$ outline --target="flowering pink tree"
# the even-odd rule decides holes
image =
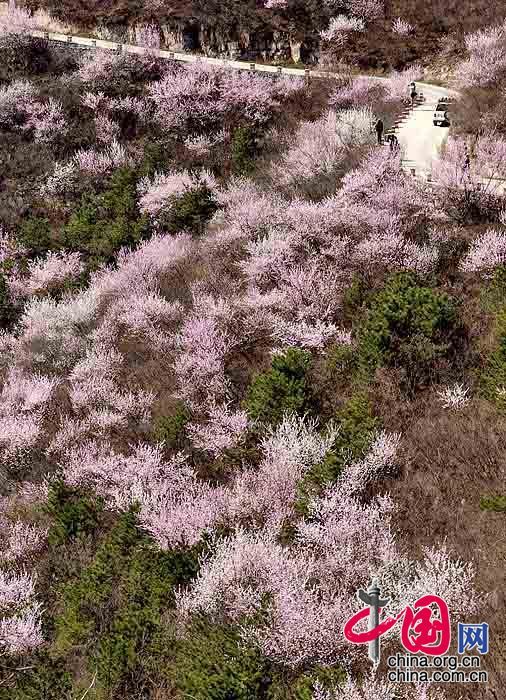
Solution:
[[[31,29],[35,28],[32,15],[26,10],[22,8],[13,7],[10,2],[7,11],[7,12],[0,14],[0,35],[5,34],[25,34]]]
[[[456,77],[460,88],[487,87],[496,85],[506,77],[506,58],[505,54],[506,38],[505,24],[500,26],[488,28],[465,36],[465,42],[469,57],[458,66]]]
[[[275,183],[289,186],[296,191],[313,182],[321,180],[324,191],[329,189],[337,183],[337,179],[348,166],[350,158],[362,149],[373,144],[372,114],[368,108],[347,110],[335,113],[333,111],[316,121],[303,123],[292,141],[287,151],[273,167],[272,174]]]
[[[336,431],[331,425],[322,436],[316,431],[316,422],[288,414],[276,429],[269,432],[261,441],[262,459],[257,469],[247,469],[235,477],[229,489],[223,495],[225,512],[231,521],[254,518],[259,522],[266,524],[272,533],[279,530],[285,522],[293,516],[298,482],[308,469],[321,461],[330,449],[335,439]]]
[[[447,546],[424,547],[422,559],[414,561],[402,556],[397,557],[395,561],[387,562],[375,572],[380,581],[382,591],[391,600],[385,608],[385,615],[396,614],[407,605],[411,604],[423,595],[430,593],[442,597],[447,604],[452,617],[464,617],[475,613],[483,603],[483,598],[477,591],[475,585],[476,570],[472,563],[453,558]],[[392,628],[385,639],[394,637],[396,632]]]
[[[0,127],[11,129],[23,124],[27,115],[34,107],[36,99],[36,92],[34,86],[26,80],[17,80],[4,87],[0,87]]]
[[[333,42],[336,47],[342,47],[345,43],[348,34],[352,32],[361,32],[365,30],[365,25],[362,19],[347,17],[344,15],[341,15],[331,18],[328,29],[321,32],[321,37],[324,41]]]
[[[139,204],[141,211],[148,213],[155,218],[163,208],[166,212],[173,205],[177,197],[189,191],[205,186],[209,189],[217,189],[217,183],[213,175],[207,170],[203,169],[197,175],[191,174],[186,170],[179,172],[164,174],[156,174],[153,180],[144,179],[140,182],[138,187],[140,196]]]
[[[460,269],[465,272],[476,272],[491,275],[496,268],[506,263],[506,234],[502,231],[498,231],[490,229],[472,242],[469,252],[461,262]]]
[[[64,136],[68,129],[68,125],[61,102],[50,97],[47,102],[38,102],[32,105],[28,111],[26,123],[23,126],[24,129],[33,131],[34,140],[46,143],[50,143],[56,139]]]
[[[32,524],[27,524],[20,520],[13,521],[2,516],[1,518],[2,526],[2,541],[0,547],[0,559],[4,561],[9,562],[31,559],[44,545],[47,530]]]
[[[184,68],[178,67],[168,73],[160,81],[149,86],[148,95],[154,106],[155,112],[155,119],[163,128],[172,129],[177,128],[188,134],[217,131],[221,130],[224,118],[235,119],[246,116],[249,120],[259,123],[265,122],[280,106],[287,97],[304,89],[304,82],[299,79],[276,78],[272,79],[256,75],[251,76],[225,68],[213,66],[197,61]]]
[[[410,23],[400,18],[398,18],[392,22],[392,31],[397,34],[401,36],[408,36],[414,32],[414,27]]]
[[[45,259],[39,259],[28,262],[27,276],[15,275],[9,275],[8,279],[9,291],[13,297],[26,297],[45,293],[58,289],[64,282],[76,278],[85,270],[79,253],[55,253],[49,252]]]
[[[97,139],[99,142],[107,146],[119,138],[121,134],[121,130],[118,124],[112,120],[107,116],[102,114],[98,114],[95,119],[95,131]]]
[[[4,380],[0,396],[0,458],[6,463],[13,467],[21,464],[21,460],[37,443],[43,435],[43,420],[54,397],[55,391],[59,383],[59,379],[51,379],[35,374],[31,375],[11,366]]]
[[[371,80],[367,77],[361,76],[351,79],[348,83],[336,89],[332,94],[330,98],[330,104],[339,109],[345,109],[361,107],[368,107],[372,109],[383,99],[386,97],[387,91],[385,86],[378,81]]]
[[[196,316],[189,316],[185,321],[176,339],[176,345],[180,351],[175,362],[174,369],[178,385],[177,396],[194,410],[198,411],[207,406],[212,405],[213,401],[223,399],[226,394],[228,381],[225,376],[225,358],[231,347],[231,340],[228,334],[220,329],[219,325],[212,319]]]
[[[396,685],[377,677],[373,671],[360,684],[349,676],[346,682],[341,688],[327,689],[317,682],[314,689],[313,700],[391,700],[395,698],[402,700],[445,700],[445,693],[439,689],[434,689],[427,685],[414,685],[408,684]]]
[[[0,571],[0,645],[7,654],[20,654],[36,647],[43,643],[40,619],[41,606],[34,599],[36,576],[22,571],[10,574]]]
[[[136,26],[134,32],[135,43],[140,46],[144,47],[153,51],[160,49],[160,32],[158,27],[154,24],[144,24]]]
[[[188,427],[188,433],[195,447],[201,450],[211,452],[216,458],[226,450],[237,446],[242,441],[249,427],[248,415],[243,411],[232,411],[227,403],[220,406],[216,405],[210,407],[206,422],[202,424],[191,423]]]
[[[501,205],[499,196],[501,183],[498,179],[506,174],[506,141],[484,136],[477,141],[472,159],[466,141],[462,138],[453,138],[443,150],[442,157],[433,164],[433,178],[437,185],[434,189],[435,202],[446,214],[459,223],[481,222],[498,218]]]

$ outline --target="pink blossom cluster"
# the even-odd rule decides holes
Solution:
[[[36,100],[36,92],[34,86],[29,82],[25,80],[16,80],[5,86],[0,88],[0,126],[4,128],[13,128],[17,126],[22,126],[26,118],[27,114],[33,110]]]
[[[243,411],[231,411],[228,403],[220,405],[214,405],[209,408],[208,415],[204,423],[191,423],[187,428],[189,436],[194,446],[198,449],[209,452],[215,457],[219,456],[227,449],[237,447],[244,438],[249,426],[248,415]]]
[[[288,0],[266,0],[265,4],[264,6],[268,9],[284,9],[286,8],[288,4]]]
[[[0,547],[0,559],[6,562],[10,562],[29,559],[43,547],[47,530],[36,525],[24,523],[21,519],[13,522],[2,515],[0,521],[2,525],[2,539]]]
[[[24,569],[18,572],[6,573],[0,569],[0,645],[7,654],[18,654],[29,651],[43,643],[40,619],[41,606],[34,599],[36,576],[28,574]]]
[[[460,264],[460,269],[464,272],[474,272],[489,275],[498,267],[506,264],[506,233],[503,231],[498,231],[493,229],[489,229],[472,242],[468,252]]]
[[[75,163],[71,160],[66,163],[56,162],[55,166],[52,174],[48,176],[46,180],[40,188],[40,194],[44,197],[49,198],[59,196],[64,196],[73,192],[77,184],[78,178],[78,172]]]
[[[336,112],[332,111],[315,122],[304,122],[299,128],[287,151],[273,167],[273,177],[276,182],[296,188],[299,183],[303,184],[324,176],[335,180],[351,150],[373,145],[373,132],[372,128],[373,118],[372,112],[367,107]]]
[[[232,536],[217,542],[212,556],[203,561],[198,577],[191,587],[179,594],[177,604],[183,620],[191,613],[201,611],[217,619],[246,620],[260,610],[262,601],[268,595],[270,602],[269,621],[259,627],[243,623],[243,637],[257,644],[266,656],[285,665],[296,667],[309,663],[336,663],[342,650],[339,632],[349,612],[349,604],[339,596],[335,589],[326,593],[311,585],[311,581],[317,574],[317,566],[309,560],[292,554],[278,543],[265,529],[257,534],[238,529]]]
[[[386,680],[378,678],[373,670],[360,684],[348,675],[346,682],[338,688],[327,689],[320,682],[315,683],[313,700],[391,700],[396,697],[400,700],[446,700],[443,690],[431,688],[429,684],[405,684],[401,686],[393,684]]]
[[[160,32],[158,28],[155,24],[151,23],[152,24],[143,24],[135,26],[134,32],[135,44],[152,50],[156,50],[160,48]]]
[[[9,2],[8,7],[6,12],[0,14],[0,35],[19,34],[24,34],[35,28],[35,24],[32,14],[23,8],[15,7]]]
[[[100,116],[104,117],[123,113],[130,114],[140,121],[144,121],[148,119],[149,115],[150,106],[147,100],[142,97],[129,96],[115,97],[106,96],[102,91],[92,92],[87,90],[81,99],[82,104],[96,114],[96,120]]]
[[[414,32],[414,27],[409,23],[401,18],[396,18],[392,23],[392,30],[393,32],[402,36],[408,36]]]
[[[85,53],[81,59],[79,68],[77,72],[77,77],[85,83],[103,80],[108,80],[118,71],[128,66],[131,56],[128,54],[106,50],[95,49],[87,53]]]
[[[329,28],[321,32],[321,38],[325,41],[334,43],[339,46],[343,45],[346,40],[346,35],[351,32],[361,32],[365,30],[365,25],[363,20],[358,18],[350,17],[343,15],[339,15],[330,19]]]
[[[364,493],[367,488],[376,482],[391,474],[397,460],[401,437],[400,433],[388,433],[383,431],[376,434],[368,451],[364,457],[347,465],[344,470],[340,481],[343,492],[356,496]]]
[[[465,42],[469,57],[457,66],[456,76],[460,88],[486,87],[498,84],[506,75],[506,58],[505,54],[506,38],[506,24],[485,29],[466,36]]]
[[[346,0],[347,12],[353,16],[357,17],[367,22],[371,22],[381,17],[384,11],[384,5],[383,0]]]
[[[139,184],[138,188],[140,196],[139,202],[140,210],[149,214],[155,217],[163,209],[169,209],[175,198],[187,191],[200,187],[204,185],[210,189],[216,189],[218,185],[213,175],[207,169],[203,169],[197,174],[192,174],[186,170],[165,174],[157,173],[152,180],[148,179],[143,179]]]
[[[242,115],[255,122],[264,122],[290,95],[303,89],[304,83],[300,79],[276,78],[267,78],[257,75],[246,75],[241,72],[210,65],[197,61],[184,68],[176,67],[170,71],[159,81],[150,85],[148,89],[148,95],[154,105],[156,121],[166,129],[180,128],[191,133],[201,133],[202,129],[218,129],[222,124],[224,118]]]
[[[453,137],[444,147],[441,158],[433,163],[433,180],[438,184],[434,191],[435,199],[440,210],[460,224],[475,220],[477,215],[483,213],[489,215],[491,203],[495,202],[496,215],[499,208],[502,180],[506,174],[506,140],[486,134],[478,138],[471,158],[465,138]]]
[[[330,450],[336,436],[336,430],[331,424],[322,435],[318,433],[316,422],[292,415],[287,415],[276,429],[269,431],[260,444],[262,456],[259,466],[255,469],[247,468],[235,476],[227,490],[223,495],[224,509],[227,519],[236,522],[248,521],[251,517],[268,527],[270,532],[279,531],[284,523],[293,517],[298,483],[307,470],[321,461]]]
[[[194,136],[190,136],[185,139],[185,146],[191,153],[197,157],[202,157],[206,156],[209,152],[213,144],[213,139],[212,139],[206,135],[196,135]]]
[[[176,347],[179,351],[174,364],[174,370],[177,383],[177,396],[193,409],[197,409],[202,406],[210,406],[214,400],[218,401],[225,398],[228,384],[225,374],[225,361],[227,354],[232,347],[231,338],[214,319],[190,314],[184,321],[180,330],[176,337]]]
[[[120,126],[106,115],[102,114],[98,114],[95,118],[95,131],[97,140],[102,144],[106,146],[119,139],[121,132]]]
[[[104,151],[100,152],[92,148],[78,150],[73,158],[76,167],[82,171],[87,172],[93,175],[100,175],[114,170],[131,162],[124,146],[114,139]]]
[[[387,88],[390,100],[401,100],[404,98],[408,97],[408,87],[410,83],[419,80],[423,78],[424,72],[423,66],[418,64],[414,64],[401,71],[394,71],[392,75],[386,80]]]
[[[55,378],[51,379],[38,374],[31,374],[15,367],[11,366],[4,377],[2,389],[0,395],[0,458],[12,466],[43,437],[43,420],[53,399],[59,380]]]
[[[473,585],[474,571],[472,567],[451,559],[445,548],[426,550],[425,559],[409,564],[410,577],[404,576],[406,569],[398,570],[399,553],[388,523],[393,503],[386,497],[364,504],[343,493],[338,484],[312,502],[309,518],[298,524],[296,543],[290,547],[280,545],[269,526],[256,532],[238,528],[234,534],[217,541],[211,552],[203,560],[198,576],[190,587],[178,593],[178,609],[183,620],[193,613],[202,612],[217,619],[241,622],[244,636],[257,644],[265,655],[277,662],[294,667],[309,663],[337,663],[361,652],[340,644],[342,626],[357,604],[352,593],[361,582],[365,585],[378,571],[382,573],[382,583],[395,598],[395,611],[417,599],[422,591],[435,590],[449,601],[455,614],[465,614],[473,611],[478,601]],[[269,604],[268,617],[264,623],[254,622],[254,617],[267,597]],[[375,536],[364,548],[363,536],[365,530]],[[351,571],[348,562],[355,562]]]
[[[349,83],[338,88],[333,92],[330,98],[330,104],[339,109],[345,109],[355,107],[368,107],[373,109],[375,105],[387,96],[387,92],[386,87],[377,81],[370,80],[368,77],[361,76],[352,79]]]
[[[25,297],[43,294],[61,287],[66,281],[74,279],[80,275],[84,269],[80,254],[63,252],[59,253],[49,252],[45,258],[39,258],[28,263],[26,274],[9,275],[8,280],[9,291],[13,297]]]
[[[47,102],[38,102],[32,105],[27,115],[27,119],[22,128],[33,131],[34,140],[45,143],[50,143],[56,139],[63,137],[68,129],[67,122],[61,102],[50,97]]]
[[[124,146],[113,137],[107,144],[104,150],[100,151],[95,148],[81,149],[76,152],[70,161],[63,163],[57,162],[52,173],[41,188],[41,194],[46,197],[63,196],[74,191],[81,172],[95,177],[110,173],[118,168],[132,163],[132,158],[127,152]]]
[[[36,141],[48,143],[52,141],[60,135],[65,134],[68,127],[62,104],[58,99],[50,98],[45,102],[37,100],[36,90],[32,84],[24,80],[16,80],[9,85],[0,88],[0,127],[31,132]]]
[[[27,252],[19,243],[13,235],[9,233],[0,225],[0,264],[9,261],[19,259],[25,256]]]
[[[427,206],[426,196],[419,185],[403,173],[399,158],[377,149],[360,166],[346,175],[335,195],[317,203],[297,199],[290,202],[258,190],[253,184],[240,181],[232,182],[227,190],[218,190],[217,198],[222,208],[211,223],[212,234],[203,241],[205,255],[211,258],[216,270],[240,269],[247,284],[234,299],[230,315],[244,340],[244,324],[248,321],[248,336],[269,334],[275,346],[294,345],[322,351],[330,341],[350,343],[349,333],[339,323],[343,295],[355,274],[382,275],[394,270],[414,270],[424,275],[433,270],[438,258],[438,243],[418,244],[413,241],[414,235],[428,223],[436,210]]]
[[[460,410],[468,405],[471,399],[469,395],[469,387],[465,388],[463,384],[457,383],[452,386],[447,386],[438,393],[438,397],[444,408],[456,410]]]
[[[41,625],[41,605],[34,602],[31,606],[17,612],[12,617],[0,618],[0,643],[4,648],[7,653],[17,655],[28,652],[44,643]]]
[[[424,595],[430,593],[442,597],[447,603],[451,616],[466,616],[474,614],[483,603],[483,596],[477,592],[475,585],[476,568],[472,562],[465,562],[461,559],[454,557],[444,542],[441,546],[423,547],[423,559],[412,560],[400,554],[393,561],[387,562],[376,572],[383,592],[390,600],[385,609],[385,615],[394,614]],[[389,634],[392,638],[394,634],[392,630]]]

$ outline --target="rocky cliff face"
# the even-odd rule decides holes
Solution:
[[[272,62],[287,62],[291,60],[295,63],[314,64],[318,62],[319,52],[319,44],[317,36],[292,35],[286,31],[277,31],[253,32],[238,28],[227,32],[196,21],[174,19],[159,25],[163,48],[176,51],[195,51],[210,57],[249,60],[262,60]],[[134,23],[123,29],[97,28],[97,35],[105,39],[134,42]]]

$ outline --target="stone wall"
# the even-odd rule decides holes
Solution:
[[[224,34],[212,27],[197,23],[180,20],[175,20],[160,26],[163,48],[176,51],[194,51],[210,57],[250,60],[262,60],[270,62],[288,62],[314,64],[318,63],[319,47],[316,38],[291,37],[287,32],[277,31],[261,33],[253,33],[239,29],[228,34]],[[133,42],[134,38],[134,26],[129,26],[124,36],[119,33],[112,37],[110,31],[97,30],[100,38]]]

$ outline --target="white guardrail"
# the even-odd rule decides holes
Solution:
[[[141,55],[150,53],[163,59],[172,60],[188,63],[200,61],[213,65],[224,66],[239,70],[244,70],[274,74],[280,74],[309,78],[338,79],[342,75],[333,72],[308,69],[291,68],[223,58],[213,58],[205,56],[160,49],[152,49],[128,43],[121,43],[81,36],[75,36],[39,30],[30,30],[29,35],[36,37],[43,38],[49,41],[53,41],[91,48],[99,48]],[[376,76],[369,76],[373,80],[384,80],[387,78]]]

